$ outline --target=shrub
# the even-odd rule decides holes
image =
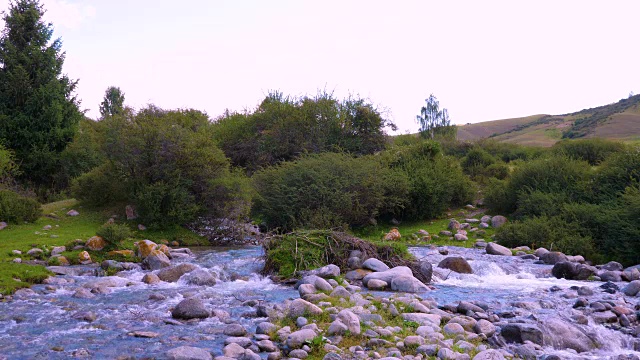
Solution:
[[[374,157],[370,156],[355,158],[346,154],[330,153],[311,155],[296,161],[288,162],[260,171],[254,175],[254,183],[258,195],[254,206],[255,212],[268,226],[286,231],[299,227],[314,228],[325,228],[367,225],[384,211],[392,212],[404,205],[404,199],[393,195],[406,193],[407,179],[392,173]],[[387,179],[392,179],[395,183],[391,184]]]
[[[0,190],[0,221],[17,224],[24,222],[34,222],[41,216],[42,211],[39,203],[34,199],[23,196],[9,190]]]
[[[559,251],[573,255],[582,255],[588,258],[592,258],[597,255],[592,237],[581,234],[578,224],[574,223],[568,223],[559,217],[552,217],[542,216],[508,223],[496,230],[495,238],[497,242],[507,247],[528,246],[532,248],[544,247],[552,251]]]
[[[586,161],[591,165],[597,165],[615,153],[623,152],[626,148],[624,144],[620,142],[596,138],[592,139],[570,140],[561,141],[555,144],[553,148],[554,153],[567,156],[573,159]]]
[[[603,162],[598,170],[593,183],[593,187],[595,191],[595,201],[601,202],[616,198],[622,194],[626,188],[640,182],[640,147],[635,147],[624,152],[613,155]]]
[[[201,210],[200,206],[195,201],[195,197],[187,191],[183,184],[168,184],[161,181],[150,184],[143,185],[141,189],[137,191],[135,199],[140,215],[141,221],[150,226],[160,228],[164,228],[170,225],[177,224],[184,224],[194,219]]]
[[[86,203],[87,205],[97,207],[128,200],[129,186],[128,182],[117,170],[112,163],[105,163],[101,165],[73,180],[71,188],[71,192],[74,197]]]
[[[116,247],[124,240],[133,236],[132,232],[128,226],[123,224],[106,224],[101,227],[96,233],[97,235],[102,237],[110,246]]]

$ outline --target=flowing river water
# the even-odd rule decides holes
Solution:
[[[195,256],[188,261],[217,274],[218,281],[215,286],[202,286],[190,285],[183,281],[150,285],[140,282],[146,272],[135,270],[122,272],[113,277],[77,276],[62,276],[61,284],[33,286],[34,294],[18,297],[10,301],[0,303],[0,359],[62,359],[89,354],[92,359],[112,359],[125,354],[135,358],[163,358],[168,349],[184,345],[214,349],[214,354],[221,355],[225,337],[222,333],[223,323],[216,317],[182,324],[171,320],[171,308],[187,296],[197,292],[209,308],[225,310],[232,320],[239,322],[249,329],[256,327],[256,303],[281,303],[286,299],[298,297],[298,292],[291,287],[277,284],[260,275],[262,248],[255,246],[233,248],[211,248],[194,250]],[[446,279],[432,284],[436,289],[419,295],[437,300],[438,305],[453,304],[461,300],[478,300],[490,305],[501,317],[526,320],[534,319],[544,322],[545,318],[572,318],[572,306],[576,299],[563,291],[573,286],[588,286],[595,289],[593,299],[615,299],[635,303],[635,298],[624,298],[621,293],[609,294],[598,291],[601,282],[568,281],[551,277],[549,265],[541,265],[515,257],[485,255],[483,250],[448,247],[450,254],[466,257],[474,270],[473,276],[446,272]],[[592,359],[614,359],[623,354],[640,356],[640,352],[633,351],[634,337],[589,320],[589,324],[579,325],[591,336],[598,339],[599,349],[577,355],[573,350],[547,348],[547,353],[557,355],[561,358]],[[107,281],[113,285],[111,292],[86,299],[72,296],[78,288],[97,281]],[[445,257],[436,250],[425,247],[412,247],[411,251],[416,257],[429,260],[434,266]],[[130,335],[136,331],[154,332],[159,336],[152,338],[141,338]],[[555,286],[558,291],[548,291]]]

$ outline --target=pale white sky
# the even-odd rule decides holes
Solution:
[[[433,92],[458,124],[544,113],[559,114],[614,102],[633,92],[640,93],[640,1],[389,1],[307,1],[83,0],[42,0],[67,54],[64,70],[71,78],[80,80],[77,93],[90,117],[97,117],[99,104],[108,85],[118,86],[125,92],[127,104],[138,108],[150,102],[165,108],[186,107],[200,109],[215,117],[227,109],[238,110],[255,107],[271,88],[293,95],[315,94],[317,89],[327,88],[340,97],[351,93],[366,97],[387,110],[402,132],[418,130],[415,118],[428,95]],[[0,0],[1,9],[7,9],[7,0]]]

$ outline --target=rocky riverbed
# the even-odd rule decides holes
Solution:
[[[254,246],[236,248],[194,249],[193,255],[176,256],[169,267],[151,271],[127,264],[114,276],[93,276],[102,272],[92,265],[57,269],[68,274],[50,278],[44,284],[20,291],[0,303],[0,358],[13,359],[111,358],[130,359],[209,359],[223,357],[239,359],[288,358],[363,359],[367,358],[440,359],[638,359],[638,297],[624,294],[633,283],[557,279],[552,274],[555,264],[545,264],[535,255],[489,255],[485,249],[414,247],[410,251],[433,269],[433,282],[427,286],[403,270],[397,270],[402,281],[375,274],[390,271],[384,268],[366,269],[380,264],[363,266],[367,259],[351,262],[368,279],[353,277],[350,269],[329,268],[310,274],[294,286],[278,284],[260,275],[262,248]],[[470,269],[468,274],[437,266],[450,258],[461,258]]]

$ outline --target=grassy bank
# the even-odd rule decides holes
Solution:
[[[97,230],[110,218],[115,214],[119,220],[125,218],[123,205],[121,210],[107,209],[100,210],[84,208],[75,199],[70,199],[43,205],[43,216],[34,223],[11,225],[0,231],[0,293],[9,294],[20,288],[27,287],[35,283],[39,283],[50,274],[43,266],[11,262],[16,258],[21,258],[24,263],[34,259],[25,253],[35,247],[41,248],[47,253],[53,246],[66,246],[68,250],[62,253],[72,264],[77,262],[78,255],[81,250],[71,251],[76,239],[84,241],[95,235]],[[207,240],[186,229],[177,227],[166,230],[149,230],[141,231],[137,230],[137,223],[132,221],[127,224],[134,230],[133,237],[122,242],[119,249],[133,249],[136,241],[144,239],[149,239],[155,242],[161,242],[165,240],[169,242],[176,241],[182,246],[208,245]],[[89,251],[93,261],[100,261],[107,258],[106,251],[95,252]],[[81,214],[73,217],[65,214],[73,208]],[[13,249],[21,251],[22,255],[12,254]],[[51,230],[44,230],[46,226],[51,226]],[[42,260],[48,260],[45,255]]]

